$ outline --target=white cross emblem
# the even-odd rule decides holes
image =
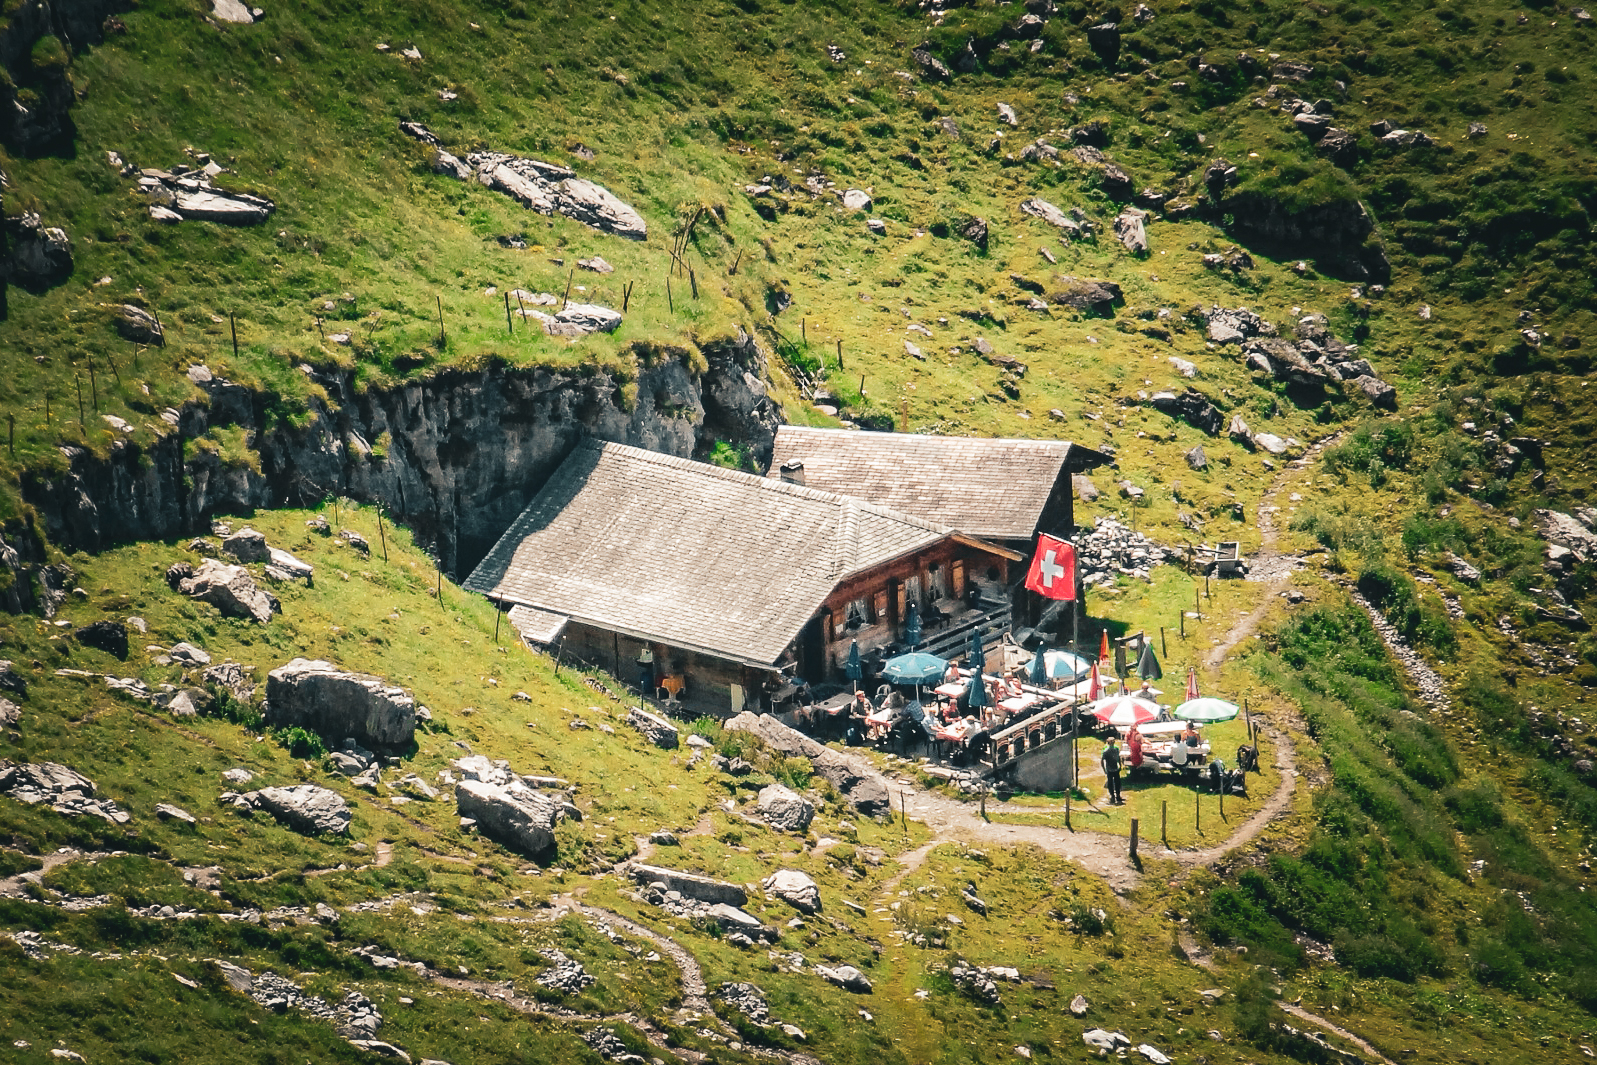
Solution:
[[[1045,554],[1039,569],[1045,588],[1051,588],[1052,584],[1056,578],[1063,578],[1066,572],[1064,568],[1055,562],[1057,552],[1051,548]]]

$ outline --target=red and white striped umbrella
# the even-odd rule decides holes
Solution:
[[[1119,727],[1145,724],[1154,720],[1158,717],[1159,710],[1158,705],[1147,700],[1128,695],[1121,695],[1100,700],[1092,705],[1092,713],[1104,724]]]

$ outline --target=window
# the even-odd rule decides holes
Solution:
[[[865,600],[861,599],[849,602],[846,611],[845,629],[851,633],[855,632],[868,624]]]

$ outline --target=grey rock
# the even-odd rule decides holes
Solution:
[[[593,272],[601,274],[613,273],[615,268],[600,256],[594,256],[587,259],[578,259],[576,265],[580,268]]]
[[[19,724],[21,719],[21,710],[19,706],[8,699],[0,697],[0,727],[13,727]]]
[[[539,952],[553,964],[537,976],[536,981],[540,986],[569,993],[578,993],[597,981],[590,973],[589,975],[580,963],[556,949],[547,949]]]
[[[632,707],[626,719],[626,723],[637,730],[655,746],[664,749],[677,749],[680,735],[675,725],[663,718],[648,712],[639,707]]]
[[[768,824],[780,831],[791,832],[802,832],[807,829],[815,813],[815,807],[811,802],[779,783],[772,783],[761,790],[758,794],[756,809],[758,816]]]
[[[1352,382],[1370,401],[1373,405],[1394,411],[1397,406],[1397,393],[1394,387],[1374,377],[1365,375],[1359,377]]]
[[[225,691],[233,698],[241,702],[248,702],[253,696],[255,690],[248,667],[236,662],[229,661],[205,669],[201,675],[203,682]]]
[[[412,1059],[409,1054],[387,1042],[371,1039],[352,1038],[347,1040],[351,1045],[379,1057],[410,1063]]]
[[[1076,1016],[1084,1016],[1090,1008],[1088,1000],[1082,994],[1076,994],[1072,999],[1069,1005],[1070,1012]]]
[[[1064,287],[1049,292],[1049,300],[1053,303],[1085,312],[1092,312],[1106,315],[1112,313],[1116,302],[1122,298],[1122,291],[1119,285],[1110,281],[1070,278],[1065,279]]]
[[[1277,435],[1268,433],[1257,433],[1252,438],[1256,445],[1272,455],[1282,455],[1290,448],[1287,442]]]
[[[346,834],[352,815],[344,799],[334,791],[313,785],[302,784],[285,787],[270,787],[243,794],[238,798],[249,807],[262,810],[291,829],[306,834]]]
[[[679,846],[679,840],[675,833],[669,830],[658,830],[650,834],[649,839],[651,843],[660,846]]]
[[[138,344],[155,344],[160,345],[164,343],[164,331],[160,323],[152,313],[130,304],[124,304],[112,308],[115,327],[123,338]]]
[[[724,983],[714,993],[714,997],[719,998],[759,1025],[765,1025],[769,1019],[768,1003],[762,990],[752,983]]]
[[[568,303],[554,315],[531,309],[525,310],[524,317],[539,321],[546,335],[575,338],[599,332],[612,333],[622,324],[623,316],[610,308],[592,304]]]
[[[1185,460],[1191,469],[1195,471],[1201,471],[1207,468],[1207,459],[1202,447],[1198,445],[1184,455]]]
[[[1128,251],[1136,255],[1146,255],[1150,251],[1144,222],[1147,217],[1147,212],[1134,208],[1128,208],[1115,219],[1114,230],[1117,237]]]
[[[92,815],[114,824],[126,824],[130,817],[110,800],[97,797],[94,782],[59,763],[16,763],[0,760],[0,792],[20,802],[31,805],[48,804],[55,812],[70,816]]]
[[[1113,1052],[1123,1048],[1129,1048],[1131,1044],[1130,1040],[1121,1032],[1109,1032],[1100,1028],[1094,1028],[1083,1033],[1083,1039],[1086,1044],[1097,1049]]]
[[[661,883],[669,891],[675,891],[688,898],[711,904],[723,904],[733,907],[741,907],[747,903],[747,893],[738,885],[695,874],[639,863],[632,863],[629,870],[634,879],[644,884]]]
[[[193,575],[179,580],[178,589],[186,595],[210,603],[227,616],[247,618],[266,625],[281,608],[277,599],[259,587],[242,566],[228,565],[214,559],[207,559]]]
[[[236,767],[223,772],[221,775],[223,779],[231,783],[242,784],[247,783],[254,779],[254,774],[250,771],[241,767]]]
[[[155,805],[154,809],[158,818],[162,820],[174,820],[192,825],[197,823],[195,818],[186,811],[174,805],[162,802]]]
[[[253,987],[253,976],[249,970],[232,962],[220,959],[211,959],[211,963],[233,990],[249,994]]]
[[[297,658],[268,674],[265,721],[276,727],[301,726],[331,737],[347,737],[385,747],[405,746],[413,740],[417,704],[410,693],[375,676],[342,670],[327,661]]]
[[[841,198],[842,205],[846,210],[859,211],[868,210],[872,204],[872,197],[867,193],[858,189],[849,189],[842,193]]]
[[[169,657],[174,661],[184,665],[209,665],[212,660],[211,656],[205,651],[186,642],[180,642],[172,647],[168,653]]]
[[[237,24],[251,25],[255,20],[249,7],[238,0],[212,0],[212,17],[220,21]]]
[[[989,227],[987,220],[982,217],[971,217],[963,222],[957,227],[957,231],[960,236],[984,250],[988,247]]]
[[[459,815],[473,819],[484,833],[513,850],[531,857],[541,855],[554,845],[554,828],[566,816],[561,804],[554,799],[517,782],[503,786],[468,780],[456,785],[455,796]]]
[[[1152,406],[1171,417],[1180,418],[1210,435],[1216,435],[1223,423],[1220,413],[1208,399],[1199,392],[1190,389],[1180,394],[1164,391],[1153,394],[1149,401]]]
[[[1233,441],[1251,450],[1254,446],[1253,438],[1246,423],[1239,414],[1234,414],[1229,422],[1228,435]]]
[[[1293,119],[1293,123],[1299,131],[1304,133],[1312,141],[1317,141],[1325,135],[1331,124],[1330,116],[1308,112],[1295,115]]]
[[[988,972],[960,961],[950,965],[949,972],[951,980],[960,991],[968,996],[990,1004],[995,1004],[1002,1001],[996,983]]]
[[[781,899],[805,914],[814,914],[822,912],[822,903],[818,886],[813,879],[801,871],[785,869],[774,873],[761,882],[762,888],[769,894]]]
[[[1112,67],[1117,62],[1121,43],[1121,35],[1117,24],[1112,21],[1089,27],[1087,34],[1089,46],[1107,65]]]
[[[314,567],[284,550],[277,548],[269,548],[269,562],[265,571],[267,576],[280,581],[304,580],[307,584],[312,582],[314,574]]]
[[[568,168],[538,160],[489,151],[469,153],[466,160],[476,180],[482,185],[509,195],[530,209],[545,215],[559,213],[601,231],[633,240],[644,240],[647,236],[647,224],[639,213],[602,186],[578,177]],[[433,147],[443,155],[439,139],[419,123],[401,122],[401,131]],[[439,171],[459,175],[458,159],[454,165],[443,167]]]
[[[10,256],[0,260],[0,276],[32,291],[40,291],[66,280],[72,272],[74,263],[70,240],[63,229],[43,226],[40,215],[31,211],[3,222],[11,240]]]
[[[854,993],[867,994],[872,991],[872,984],[858,969],[850,965],[844,965],[833,968],[817,965],[815,969],[816,974],[833,984]]]
[[[1090,477],[1084,474],[1072,474],[1072,485],[1079,499],[1085,502],[1093,502],[1100,498],[1101,493]]]
[[[231,554],[240,562],[265,562],[270,558],[269,550],[265,534],[246,526],[224,539],[222,545],[223,550]]]
[[[999,102],[997,105],[997,110],[1000,121],[1012,127],[1018,125],[1018,118],[1014,109],[1007,103]]]
[[[1070,232],[1080,231],[1077,223],[1056,206],[1042,198],[1033,197],[1022,202],[1019,206],[1021,211],[1049,224]]]
[[[952,73],[948,67],[930,53],[925,47],[912,50],[912,57],[921,68],[925,75],[936,79],[946,81],[951,79]]]

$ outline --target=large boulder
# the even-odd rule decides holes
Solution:
[[[636,729],[657,747],[664,749],[674,749],[678,747],[679,735],[676,726],[667,720],[644,710],[640,707],[632,707],[626,719],[626,723]]]
[[[389,685],[377,676],[345,671],[326,661],[297,658],[268,674],[265,722],[276,727],[301,726],[335,739],[349,738],[385,747],[404,746],[412,741],[416,717],[416,699],[403,688]]]
[[[455,795],[458,813],[463,817],[474,819],[482,832],[507,847],[530,857],[539,856],[554,847],[554,827],[568,815],[567,804],[523,785],[519,781],[503,786],[467,779],[457,784]]]
[[[814,805],[799,794],[778,783],[773,783],[759,791],[756,807],[758,816],[772,827],[780,831],[801,832],[807,829],[815,813]]]
[[[1221,414],[1208,399],[1199,392],[1190,389],[1181,394],[1165,391],[1157,392],[1148,400],[1153,407],[1174,418],[1180,418],[1210,435],[1217,434],[1224,423]]]
[[[21,708],[16,704],[5,698],[0,697],[0,727],[12,727],[18,725],[21,719]]]
[[[250,527],[245,527],[227,537],[222,544],[222,548],[241,562],[263,562],[269,559],[269,548],[264,534]]]
[[[129,641],[127,629],[123,623],[109,620],[101,620],[86,625],[76,630],[75,637],[80,644],[107,652],[120,659],[126,659],[129,648]]]
[[[43,226],[39,213],[25,212],[19,216],[4,220],[3,225],[11,237],[12,245],[9,257],[0,260],[0,276],[32,291],[39,291],[64,281],[73,271],[73,258],[70,240],[63,229]]]
[[[277,598],[258,586],[244,567],[226,564],[214,559],[207,559],[194,574],[178,581],[178,589],[184,594],[210,603],[227,616],[251,619],[265,625],[281,608]]]
[[[344,799],[334,791],[314,785],[302,784],[285,787],[270,787],[240,795],[234,800],[236,804],[262,810],[292,830],[306,834],[346,834],[352,815]]]
[[[809,876],[798,870],[784,869],[774,873],[761,882],[761,886],[768,894],[780,899],[804,913],[813,914],[821,912],[822,904],[817,883]]]
[[[634,862],[630,867],[630,872],[634,879],[644,884],[663,883],[668,891],[675,891],[685,897],[711,904],[721,904],[740,908],[747,903],[747,894],[741,886],[699,875],[666,868]]]
[[[1145,226],[1147,212],[1134,208],[1128,208],[1114,220],[1114,232],[1128,251],[1135,255],[1147,255],[1150,249]]]
[[[824,966],[816,965],[815,972],[818,976],[846,990],[860,994],[867,994],[872,992],[872,984],[860,970],[850,965],[843,965],[834,969]]]
[[[53,811],[69,816],[94,815],[114,824],[125,824],[130,820],[129,815],[107,799],[95,797],[96,785],[87,778],[65,766],[56,763],[18,764],[0,760],[0,792],[28,805],[49,804]]]

